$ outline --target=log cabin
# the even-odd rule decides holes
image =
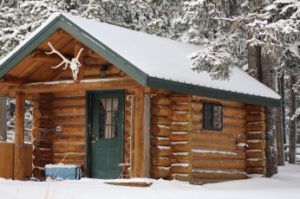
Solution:
[[[265,174],[265,137],[266,131],[265,106],[280,106],[280,96],[275,92],[239,69],[233,67],[229,80],[213,80],[207,72],[194,72],[190,67],[189,54],[201,50],[201,47],[183,43],[67,14],[58,13],[52,15],[48,20],[0,62],[0,94],[4,97],[12,97],[16,99],[15,158],[14,179],[25,179],[23,164],[24,160],[21,152],[24,141],[24,100],[30,100],[33,105],[32,138],[33,148],[33,165],[32,176],[39,178],[43,178],[45,165],[62,163],[80,165],[85,176],[104,179],[142,177],[176,179],[193,183],[211,182],[247,178],[249,174]]]

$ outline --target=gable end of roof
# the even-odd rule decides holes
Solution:
[[[146,86],[147,80],[148,75],[129,62],[127,60],[116,53],[107,46],[95,38],[90,34],[85,31],[79,27],[74,23],[66,18],[65,16],[61,15],[61,20],[59,23],[59,27],[70,34],[79,41],[81,42],[97,53],[104,57],[107,60],[113,64],[119,67],[119,68],[130,76],[134,78],[137,82],[144,86]]]

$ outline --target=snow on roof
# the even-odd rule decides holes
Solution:
[[[194,72],[191,68],[191,60],[188,58],[190,54],[196,51],[201,50],[200,46],[191,45],[160,37],[100,22],[68,14],[59,14],[55,14],[28,38],[23,42],[5,58],[0,63],[0,67],[9,59],[25,44],[37,34],[45,27],[60,17],[64,17],[83,31],[86,37],[92,36],[91,40],[98,40],[94,43],[100,42],[106,46],[98,46],[102,48],[107,47],[121,57],[126,60],[138,69],[150,77],[182,83],[190,85],[248,95],[279,100],[280,96],[272,90],[236,67],[233,68],[229,80],[213,80],[207,72]]]
[[[223,80],[213,80],[207,72],[203,72],[197,73],[190,68],[191,61],[188,57],[190,54],[201,49],[201,47],[172,40],[148,34],[123,28],[116,26],[87,19],[81,17],[64,14],[68,19],[75,22],[80,27],[92,35],[114,51],[144,72],[150,76],[189,84],[236,92],[260,96],[268,97],[276,99],[280,99],[280,96],[275,92],[236,67],[232,69],[232,72],[229,81]]]

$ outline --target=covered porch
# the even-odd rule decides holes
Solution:
[[[13,177],[3,176],[10,178],[21,180],[31,176],[27,165],[32,165],[32,177],[44,178],[44,168],[46,164],[76,164],[81,166],[85,176],[91,176],[89,159],[87,156],[91,142],[91,134],[90,125],[87,120],[90,109],[88,98],[88,92],[124,90],[124,121],[120,121],[124,129],[124,139],[122,143],[123,159],[122,173],[123,177],[140,177],[145,176],[145,164],[144,127],[144,113],[145,95],[149,94],[151,89],[142,86],[114,65],[69,34],[61,29],[57,29],[54,33],[3,76],[0,83],[1,90],[0,94],[4,97],[12,97],[16,99],[16,118],[14,152],[9,154],[14,160]],[[27,149],[31,155],[24,156],[24,126],[25,100],[31,100],[33,110],[32,133],[32,147]],[[52,52],[49,43],[64,57],[69,60],[76,57],[81,49],[84,49],[78,59],[81,65],[76,80],[70,68],[64,69],[52,67],[64,61],[58,54],[48,55],[44,52]]]

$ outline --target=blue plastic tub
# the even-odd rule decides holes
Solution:
[[[54,180],[77,180],[81,178],[81,175],[80,166],[76,165],[57,164],[56,164],[49,164],[45,166],[45,172],[46,178],[50,178]]]

